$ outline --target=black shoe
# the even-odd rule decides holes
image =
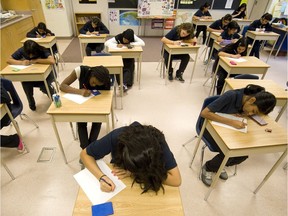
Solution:
[[[179,80],[181,82],[185,82],[185,80],[184,80],[182,75],[184,74],[182,73],[177,73],[176,76],[176,80]]]
[[[36,109],[36,105],[34,104],[29,104],[29,108],[33,111],[37,110]]]
[[[171,73],[168,74],[168,79],[171,81],[173,81],[173,74]]]

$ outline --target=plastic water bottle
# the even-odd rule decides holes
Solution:
[[[53,97],[54,104],[56,108],[58,108],[62,106],[61,99],[60,100],[60,95],[56,94],[53,94],[52,99]]]

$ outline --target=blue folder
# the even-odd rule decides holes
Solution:
[[[113,205],[112,207],[112,202],[106,202],[106,203],[95,205],[92,206],[92,216],[103,216],[112,215],[114,214]]]

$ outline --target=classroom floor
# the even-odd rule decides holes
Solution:
[[[228,215],[272,215],[283,216],[287,215],[287,170],[282,169],[284,162],[280,166],[256,195],[252,193],[281,154],[277,153],[261,155],[251,155],[249,159],[239,166],[237,176],[229,178],[226,182],[220,180],[210,196],[208,201],[204,201],[204,196],[208,189],[198,178],[200,151],[197,155],[192,168],[188,168],[195,142],[189,143],[185,148],[181,145],[195,135],[195,125],[203,100],[208,96],[210,81],[206,87],[202,85],[208,77],[204,75],[203,54],[198,60],[192,84],[189,83],[193,62],[189,64],[184,76],[187,81],[183,84],[175,80],[166,85],[156,69],[159,62],[143,62],[142,69],[141,89],[139,91],[137,82],[133,87],[123,98],[123,110],[115,109],[117,120],[116,127],[126,125],[136,120],[145,124],[150,124],[162,130],[179,166],[183,181],[180,188],[184,211],[186,216],[197,215],[213,216]],[[25,143],[30,147],[30,153],[21,155],[14,149],[1,149],[2,157],[16,178],[13,182],[5,169],[1,165],[1,216],[8,216],[20,215],[25,216],[67,216],[72,214],[77,193],[79,186],[72,176],[80,171],[79,158],[80,147],[78,141],[74,141],[72,135],[69,123],[57,123],[57,124],[69,164],[65,164],[59,149],[49,115],[45,114],[50,104],[49,98],[36,89],[35,94],[37,106],[37,111],[33,112],[29,109],[26,98],[20,83],[14,83],[22,99],[24,106],[24,112],[37,122],[39,129],[35,128],[29,121],[18,118],[17,120],[23,134]],[[271,79],[286,89],[287,73],[287,56],[284,57],[271,57],[268,63],[271,65],[265,79]],[[56,147],[56,152],[51,162],[36,162],[43,147]],[[80,63],[65,63],[65,70],[60,70],[59,79],[60,83]],[[70,40],[58,40],[58,44],[61,54],[69,44]],[[278,123],[287,128],[287,112],[285,112]],[[14,133],[13,127],[7,127],[0,132],[10,134]],[[204,160],[210,159],[214,154],[206,150]],[[264,50],[261,55],[261,59],[266,61],[267,54]],[[100,137],[104,136],[106,129],[103,123]],[[275,117],[278,109],[274,110],[271,116]],[[228,174],[233,172],[233,168],[227,168]],[[200,51],[201,54],[204,47]]]

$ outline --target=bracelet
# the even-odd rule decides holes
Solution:
[[[104,176],[106,176],[104,173],[99,179],[99,183],[101,181]]]

